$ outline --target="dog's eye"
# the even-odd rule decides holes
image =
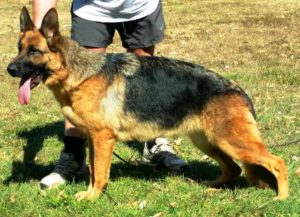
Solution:
[[[28,54],[33,56],[34,55],[39,55],[43,53],[39,50],[33,47],[30,47],[29,51],[28,49]]]

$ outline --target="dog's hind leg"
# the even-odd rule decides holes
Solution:
[[[230,156],[234,159],[239,161],[246,165],[246,175],[250,182],[251,183],[257,183],[260,179],[255,177],[260,175],[253,173],[253,168],[258,168],[259,166],[264,168],[274,176],[277,182],[278,197],[275,199],[283,199],[287,198],[288,194],[288,180],[287,169],[283,160],[282,159],[271,154],[265,149],[263,143],[257,143],[257,141],[243,141],[247,144],[246,148],[242,147],[243,146],[237,147],[235,141],[231,139],[227,140],[223,138],[219,142],[219,147]],[[251,146],[254,148],[249,148]]]
[[[280,158],[273,155],[268,152],[264,143],[261,138],[255,121],[244,99],[237,95],[227,95],[212,102],[204,113],[205,117],[203,120],[205,132],[208,136],[210,142],[217,145],[220,150],[221,150],[233,159],[242,162],[247,168],[246,174],[250,179],[256,176],[252,173],[254,166],[263,167],[273,175],[277,182],[278,195],[275,199],[285,199],[288,195],[288,178],[287,169],[283,160]]]
[[[277,182],[276,179],[268,170],[261,166],[257,165],[253,165],[244,163],[245,173],[246,176],[250,184],[261,188],[271,187],[272,188],[278,190],[276,184],[277,186]]]
[[[207,137],[201,133],[192,133],[194,134],[190,134],[190,138],[195,145],[207,155],[217,161],[220,166],[221,171],[222,175],[215,180],[205,182],[211,187],[219,187],[229,182],[235,178],[240,175],[241,171],[240,167],[228,156],[222,151],[219,148],[208,142]]]

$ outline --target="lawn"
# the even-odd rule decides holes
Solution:
[[[137,165],[128,165],[117,158],[113,159],[110,182],[106,192],[95,202],[77,202],[73,194],[86,188],[87,184],[82,178],[66,185],[46,192],[39,189],[39,180],[53,169],[62,148],[63,128],[63,119],[59,107],[49,90],[42,85],[33,90],[30,106],[20,106],[17,99],[18,80],[10,77],[6,71],[7,64],[17,53],[17,44],[19,32],[19,13],[24,4],[31,10],[31,1],[25,0],[14,1],[2,0],[0,4],[1,19],[0,24],[0,78],[1,86],[0,97],[1,101],[0,110],[0,217],[25,216],[197,216],[300,216],[300,108],[300,0],[271,0],[267,1],[255,0],[251,1],[241,0],[213,0],[209,1],[191,0],[187,1],[173,0],[163,0],[165,20],[167,25],[165,40],[156,47],[156,55],[174,58],[200,64],[237,82],[243,87],[253,100],[257,115],[258,125],[271,152],[285,159],[289,172],[290,196],[286,201],[272,201],[276,193],[271,189],[259,189],[247,185],[244,175],[229,185],[217,190],[208,188],[202,181],[206,179],[213,179],[221,174],[217,164],[192,146],[191,142],[185,137],[170,138],[174,148],[180,156],[190,164],[190,171],[184,174],[173,174],[163,169],[158,169]],[[118,143],[114,151],[132,164],[140,158],[141,145]],[[70,35],[70,18],[69,13],[70,1],[59,1],[58,8],[61,30],[64,35]],[[109,48],[107,52],[124,52],[117,36],[114,42]]]

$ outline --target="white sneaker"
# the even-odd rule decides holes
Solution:
[[[50,189],[64,184],[69,180],[70,180],[76,176],[81,174],[86,175],[88,174],[88,170],[85,161],[83,161],[82,165],[79,165],[79,163],[75,161],[75,157],[74,154],[62,152],[60,156],[60,158],[53,171],[48,175],[43,178],[40,182],[40,186],[42,189],[46,188]]]
[[[155,166],[161,165],[171,170],[175,171],[179,171],[187,167],[189,167],[188,166],[185,161],[181,159],[177,156],[176,155],[173,149],[166,138],[158,138],[154,141],[155,143],[149,150],[148,146],[147,141],[144,146],[143,153],[142,161],[143,163]]]

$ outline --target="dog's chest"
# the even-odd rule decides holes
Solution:
[[[82,92],[78,92],[70,97],[70,100],[65,100],[71,103],[62,106],[62,112],[66,119],[78,127],[87,130],[98,130],[106,127],[113,128],[118,128],[120,115],[122,111],[123,92],[122,88],[111,85],[105,92],[105,94],[99,94],[97,97],[97,94],[82,94]]]

